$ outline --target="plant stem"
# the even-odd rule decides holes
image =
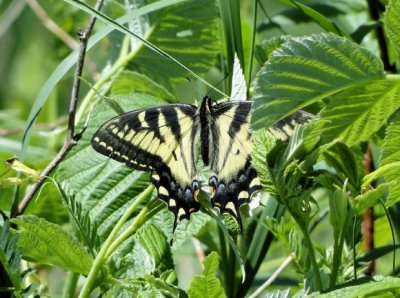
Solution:
[[[151,185],[145,189],[136,199],[123,215],[117,223],[107,238],[100,250],[94,261],[90,271],[87,277],[87,280],[82,289],[80,293],[79,298],[84,298],[89,297],[93,286],[98,276],[101,267],[107,259],[106,258],[107,253],[113,242],[116,237],[125,223],[136,209],[140,206],[153,190],[153,186]]]
[[[331,274],[330,283],[330,287],[332,287],[336,285],[337,278],[339,270],[341,263],[342,253],[345,239],[346,231],[348,230],[348,226],[350,222],[350,217],[347,213],[346,218],[341,232],[338,236],[338,241],[336,241],[336,237],[335,236],[335,241],[333,254],[333,258]]]
[[[318,264],[317,264],[313,246],[312,243],[307,227],[304,226],[301,222],[296,219],[296,216],[294,216],[295,219],[303,234],[304,238],[305,244],[308,250],[308,254],[310,259],[314,274],[317,287],[319,291],[323,290],[322,282],[319,270]]]
[[[76,112],[80,88],[81,77],[83,69],[86,53],[87,43],[97,18],[93,16],[90,19],[85,31],[80,33],[80,47],[76,70],[74,77],[74,81],[71,96],[69,110],[68,125],[67,136],[60,151],[59,152],[45,169],[42,173],[38,181],[31,187],[18,206],[17,210],[12,210],[13,216],[21,215],[25,210],[36,193],[41,187],[46,178],[63,159],[69,151],[77,142],[80,137],[80,134],[75,134],[75,124]],[[104,0],[98,0],[96,4],[95,10],[99,10],[103,4]]]
[[[135,218],[133,222],[130,227],[123,231],[116,239],[111,245],[107,251],[105,257],[107,259],[125,240],[133,234],[145,223],[153,216],[165,207],[164,203],[158,201],[160,200],[155,200],[143,208],[140,212]],[[154,202],[158,205],[154,206],[153,202]]]
[[[64,289],[63,298],[72,298],[74,297],[74,293],[76,288],[79,277],[79,274],[74,272],[69,272],[67,278],[66,284]]]

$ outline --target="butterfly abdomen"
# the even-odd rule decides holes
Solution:
[[[200,142],[201,154],[204,165],[209,165],[210,158],[209,154],[211,153],[209,149],[212,141],[210,138],[210,121],[212,105],[212,99],[208,96],[204,96],[203,100],[199,110],[200,130]]]

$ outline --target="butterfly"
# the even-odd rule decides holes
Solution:
[[[221,213],[229,213],[238,223],[242,229],[242,223],[239,209],[242,204],[249,202],[253,193],[261,188],[260,182],[256,171],[252,165],[252,150],[251,133],[249,124],[252,101],[232,101],[217,103],[209,96],[205,96],[199,107],[188,104],[173,104],[131,111],[115,117],[104,123],[92,137],[91,144],[96,151],[115,160],[121,162],[134,169],[146,171],[151,171],[151,180],[158,192],[158,197],[167,203],[169,209],[174,215],[174,231],[178,220],[189,219],[192,212],[196,212],[201,208],[197,198],[202,185],[196,166],[196,157],[200,154],[204,165],[209,166],[208,186],[210,190],[212,206],[218,208]]]

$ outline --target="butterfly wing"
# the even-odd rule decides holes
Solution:
[[[111,119],[101,126],[94,135],[91,142],[94,149],[100,153],[138,170],[152,171],[152,183],[156,186],[159,197],[168,204],[169,209],[174,213],[176,226],[176,219],[189,218],[191,213],[199,210],[200,205],[196,200],[199,187],[194,157],[194,140],[198,131],[197,107],[183,104],[176,104],[132,111]]]
[[[209,149],[210,172],[209,185],[212,195],[212,202],[213,206],[218,207],[222,213],[226,212],[232,215],[237,221],[241,227],[241,222],[239,208],[242,204],[249,202],[252,193],[261,188],[260,182],[256,172],[251,163],[252,144],[250,139],[251,135],[249,124],[251,106],[252,102],[248,101],[231,101],[223,103],[216,104],[211,107],[211,112],[209,134]]]
[[[307,123],[314,119],[316,115],[300,110],[299,110],[275,123],[275,124],[267,130],[277,139],[284,141],[288,141],[292,135],[296,125]]]

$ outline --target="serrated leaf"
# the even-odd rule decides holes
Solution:
[[[316,297],[323,298],[346,297],[346,298],[369,297],[374,296],[378,297],[377,295],[389,294],[395,297],[400,294],[400,278],[390,277],[376,276],[366,281],[360,280],[358,285],[349,286],[324,294],[320,294]]]
[[[266,157],[268,153],[272,150],[276,143],[276,139],[272,136],[266,131],[261,130],[254,133],[252,138],[253,142],[252,163],[256,170],[258,174],[263,187],[267,192],[274,194],[276,191],[271,181],[266,162]]]
[[[155,226],[151,225],[147,225],[142,228],[136,233],[135,237],[137,241],[146,251],[153,260],[154,268],[158,268],[162,271],[173,268],[174,264],[173,263],[170,247],[164,234],[159,231]]]
[[[380,167],[376,170],[363,178],[363,188],[371,184],[371,182],[381,177],[385,178],[385,184],[389,190],[389,194],[387,195],[386,204],[385,202],[386,207],[389,207],[400,200],[400,175],[399,177],[400,169],[400,161],[394,162]]]
[[[369,51],[346,39],[330,34],[320,34],[309,37],[293,38],[271,54],[270,58],[257,75],[254,85],[255,89],[252,119],[252,124],[255,129],[268,127],[280,119],[312,103],[348,88],[383,78],[384,74],[382,62]]]
[[[337,137],[349,146],[357,145],[361,142],[365,141],[385,124],[390,115],[396,111],[400,106],[398,99],[400,95],[400,78],[391,78],[393,79],[379,80],[350,88],[334,97],[330,102],[321,112],[321,119],[327,122],[322,129],[322,134],[325,140],[331,140]]]
[[[393,47],[396,51],[398,56],[399,54],[400,56],[400,17],[399,13],[400,9],[400,1],[398,0],[391,0],[387,6],[383,21],[384,23],[385,32],[387,35]]]
[[[96,222],[100,236],[105,239],[126,209],[132,203],[136,196],[144,190],[150,183],[149,174],[138,171],[134,171],[123,164],[110,159],[94,151],[90,144],[91,137],[103,123],[116,115],[105,101],[100,101],[95,107],[92,112],[92,117],[82,138],[79,142],[67,155],[60,165],[56,178],[61,184],[66,193],[74,195],[76,200],[81,204],[83,213],[88,212],[92,222]],[[118,102],[125,111],[143,107],[156,106],[165,103],[164,101],[149,95],[138,93],[119,95]]]
[[[192,281],[188,290],[189,297],[193,298],[210,297],[226,297],[223,290],[220,280],[216,276],[216,271],[218,268],[219,263],[218,259],[219,255],[215,252],[211,252],[203,262],[204,267],[202,276],[195,276]]]
[[[158,17],[157,21],[152,26],[152,32],[147,40],[178,60],[197,74],[204,74],[215,64],[217,55],[220,51],[220,37],[218,29],[218,23],[219,21],[217,8],[214,0],[201,0],[197,1],[190,1],[165,9]],[[185,79],[188,74],[175,64],[164,57],[147,48],[143,48],[138,54],[133,61],[140,69],[153,78],[160,82],[167,80],[173,80],[173,81]]]
[[[114,95],[138,93],[144,93],[164,100],[171,101],[175,98],[164,88],[160,85],[154,83],[151,79],[144,75],[136,72],[127,70],[120,73],[114,81],[111,90],[112,97]]]
[[[258,62],[262,65],[267,61],[271,53],[278,48],[284,43],[288,41],[291,38],[288,36],[281,36],[277,37],[274,37],[270,39],[264,40],[258,45],[255,48],[255,56]]]
[[[17,245],[19,236],[10,234],[10,221],[5,221],[2,227],[0,225],[0,264],[2,280],[0,282],[0,287],[6,288],[13,288],[17,291],[21,290],[21,281],[19,269],[20,269],[20,264],[22,253],[22,248]]]
[[[24,250],[23,257],[29,260],[41,264],[55,265],[68,270],[86,275],[89,271],[93,262],[92,258],[81,244],[59,226],[46,221],[35,216],[21,216],[10,221],[18,226],[18,230],[16,230],[20,237],[18,243]]]
[[[353,203],[355,210],[356,214],[370,207],[372,207],[377,203],[379,199],[383,199],[385,194],[387,193],[389,189],[389,185],[385,183],[384,184],[380,184],[376,189],[370,190],[354,198],[354,203]]]
[[[397,117],[391,123],[387,129],[382,148],[379,165],[382,166],[393,162],[400,161],[400,114],[397,114]]]

